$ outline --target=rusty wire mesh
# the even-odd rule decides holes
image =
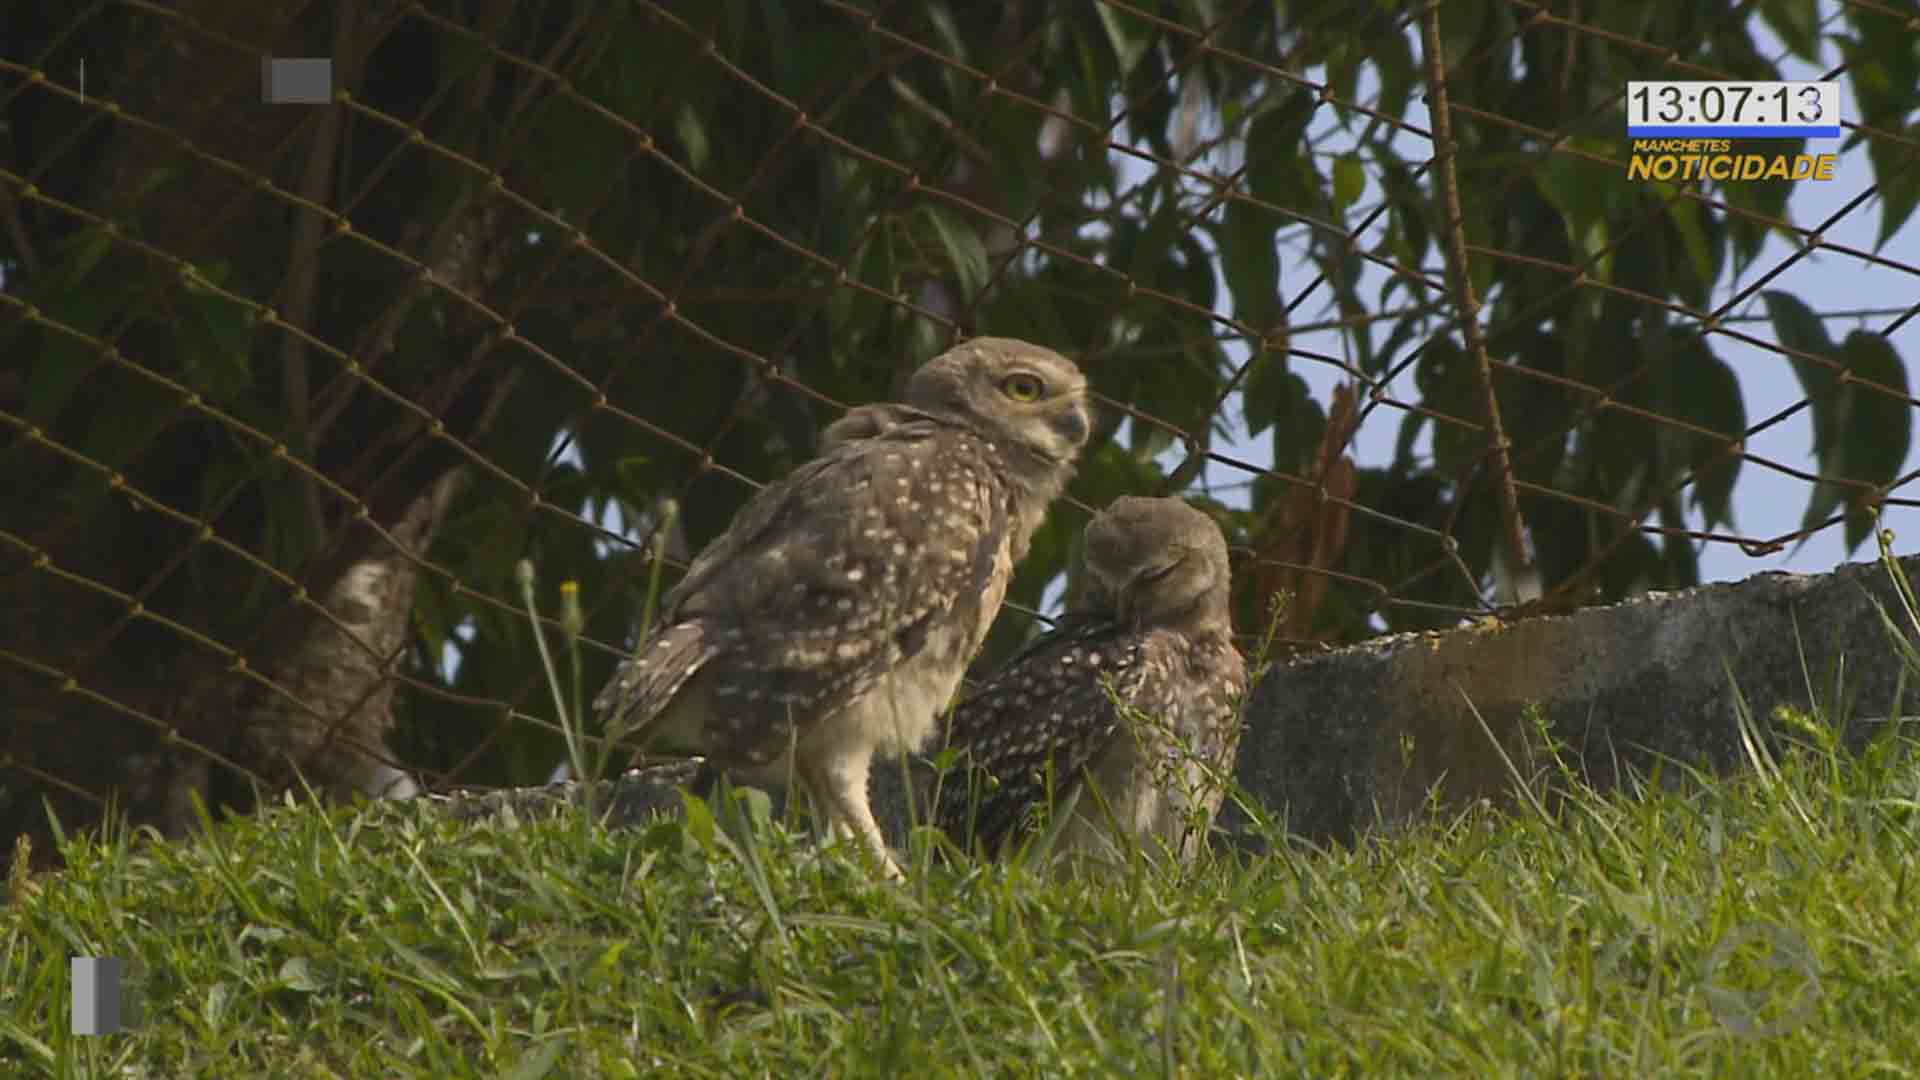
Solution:
[[[366,7],[352,26],[288,4],[244,20],[139,2],[95,4],[45,36],[42,51],[0,59],[0,97],[15,116],[54,101],[77,129],[0,168],[0,221],[11,237],[0,315],[12,337],[69,356],[79,393],[42,412],[51,364],[13,361],[0,376],[9,484],[52,483],[29,517],[0,522],[0,580],[13,611],[0,650],[10,734],[0,784],[9,830],[28,831],[43,795],[71,816],[220,790],[209,771],[271,789],[286,785],[272,753],[206,714],[298,716],[355,751],[441,784],[473,779],[514,731],[552,732],[545,680],[529,661],[505,689],[471,695],[443,662],[525,616],[504,567],[531,555],[551,598],[546,552],[590,552],[610,565],[589,598],[588,652],[600,672],[625,645],[637,564],[658,538],[672,568],[685,564],[688,538],[652,535],[667,502],[714,507],[690,531],[709,536],[727,509],[808,451],[807,432],[959,335],[1016,331],[1073,355],[1092,373],[1109,424],[1135,448],[1130,471],[1100,473],[1099,493],[1190,494],[1219,511],[1236,549],[1242,630],[1252,639],[1273,596],[1291,596],[1283,639],[1351,639],[1413,611],[1426,626],[1485,615],[1532,596],[1511,586],[1560,506],[1611,524],[1576,564],[1545,568],[1534,611],[1619,594],[1609,561],[1648,536],[1769,556],[1869,509],[1902,506],[1910,471],[1878,483],[1756,448],[1766,434],[1822,404],[1814,393],[1730,431],[1650,408],[1633,390],[1663,362],[1659,351],[1599,386],[1497,344],[1576,296],[1648,308],[1740,357],[1744,375],[1766,359],[1829,371],[1831,391],[1912,407],[1908,383],[1860,374],[1836,352],[1769,338],[1746,311],[1765,288],[1788,288],[1821,257],[1829,271],[1897,279],[1910,301],[1852,318],[1913,353],[1920,264],[1899,242],[1873,251],[1829,236],[1880,202],[1868,154],[1920,165],[1914,129],[1850,117],[1838,181],[1856,196],[1814,226],[1758,212],[1708,187],[1673,186],[1590,249],[1552,260],[1467,233],[1458,207],[1517,194],[1530,169],[1623,170],[1622,83],[1568,126],[1546,130],[1478,101],[1476,78],[1523,38],[1590,52],[1642,80],[1747,77],[1546,4],[1495,4],[1491,27],[1449,34],[1420,7],[1238,41],[1232,31],[1265,9],[1242,3],[1201,10],[1107,0],[1069,16],[1006,17],[987,51],[957,52],[963,34],[918,7],[815,0],[790,6],[808,27],[858,43],[872,67],[766,75],[767,50],[691,5],[643,1],[615,15],[581,10],[537,49],[503,16],[453,16],[437,6]],[[1047,175],[1091,160],[1197,227],[1239,213],[1292,258],[1267,308],[1134,265],[1080,241],[1117,220],[1105,205],[1057,205]],[[1662,229],[1678,203],[1708,222],[1746,222],[1795,246],[1707,306],[1618,285],[1610,268],[1640,229]],[[1091,289],[1113,323],[1176,326],[1222,358],[1200,426],[1161,414],[1155,388],[1181,361],[1112,333],[1100,341],[1049,339],[1047,322],[986,313],[1012,282],[1053,274]],[[1325,117],[1289,153],[1323,156],[1358,195],[1317,215],[1255,192],[1260,146],[1203,107],[1205,72],[1225,71]],[[1687,466],[1620,501],[1600,501],[1525,469],[1610,416],[1632,417],[1686,446]],[[1470,542],[1463,508],[1428,521],[1361,494],[1353,446],[1419,416],[1428,440],[1471,450],[1437,485],[1490,499]],[[1726,521],[1648,520],[1706,473],[1734,462],[1837,494],[1823,519],[1786,534],[1744,535]],[[121,104],[97,64],[90,94],[71,63],[70,40],[126,18],[217,61],[166,93],[227,111]],[[733,132],[707,101],[602,94],[611,21],[636,21],[726,94],[757,96],[783,127]],[[1118,80],[1107,102],[1023,91],[1021,66],[1084,19],[1105,20],[1113,45],[1154,34],[1159,79]],[[616,170],[571,177],[567,210],[520,171],[539,124],[492,145],[456,125],[460,109],[554,116],[618,149]],[[139,319],[188,295],[273,378],[286,414],[252,408],[206,362],[154,357]],[[801,154],[832,163],[837,184],[874,186],[873,212],[836,251],[783,218],[783,187]],[[64,257],[28,245],[21,220],[56,221],[89,266],[123,260],[122,278],[73,278],[75,290],[118,289],[137,300],[93,322],[30,288]],[[336,34],[336,103],[322,108],[254,105],[257,58]],[[1283,466],[1241,422],[1281,370],[1312,370],[1325,392],[1310,439]],[[271,658],[278,635],[329,626],[374,677],[323,703]],[[605,220],[648,200],[700,209],[673,273],[599,240]],[[1412,107],[1381,107],[1385,91],[1300,57],[1341,33],[1352,58],[1398,48],[1420,65]],[[905,159],[846,135],[875,85],[944,134]],[[141,468],[186,426],[257,465],[199,488]],[[634,386],[730,362],[731,403],[706,416],[635,407]],[[218,557],[226,591],[271,610],[237,631],[207,607],[160,601],[170,581]],[[267,207],[293,223],[275,291],[253,292],[234,230]],[[345,326],[314,306],[319,274],[362,273],[393,295],[377,319]],[[1475,129],[1505,132],[1532,147],[1490,191],[1463,184],[1457,145]],[[147,524],[120,540],[155,554],[136,576],[70,553],[111,507]],[[374,564],[413,614],[375,635],[339,590],[346,570]],[[184,221],[139,222],[144,171],[213,179]],[[1505,261],[1548,272],[1559,287],[1488,315],[1482,265]],[[1349,121],[1427,145],[1391,177],[1341,147]],[[615,495],[569,472],[590,432],[648,478]],[[1439,208],[1430,256],[1404,262],[1390,242],[1409,189]],[[62,180],[92,166],[75,148],[102,136],[138,145],[113,183],[91,189]],[[399,182],[449,192],[443,219],[383,220],[382,203]],[[1425,553],[1394,577],[1352,570],[1360,531]],[[1432,318],[1368,362],[1343,345],[1359,327],[1413,313]],[[452,58],[426,86],[370,64],[398,43]],[[198,659],[194,680],[124,670],[158,636]],[[323,454],[317,434],[357,410],[377,410],[372,444]],[[817,380],[821,322],[906,329],[833,331],[859,377]],[[1037,128],[1040,143],[1021,161],[996,160],[991,127],[1012,117]],[[432,714],[440,734],[430,748],[381,745],[391,716]],[[1444,346],[1470,392],[1447,400],[1411,375]],[[409,367],[426,304],[459,364]],[[316,139],[380,150],[338,176],[308,169]],[[1551,431],[1520,422],[1530,387],[1576,403]],[[501,430],[523,423],[560,434],[533,454],[490,452]],[[74,738],[139,762],[120,773],[46,746]],[[1365,312],[1351,303],[1357,281],[1396,283],[1403,307]],[[1822,26],[1862,10],[1914,27],[1907,8],[1852,1],[1821,7]],[[1187,125],[1174,142],[1135,132],[1131,118],[1153,106]],[[1316,241],[1350,259],[1345,288],[1298,255]],[[142,413],[104,445],[73,414]],[[150,53],[116,85],[181,75],[181,62]],[[1080,485],[1055,515],[1069,538],[1092,510]],[[264,484],[300,491],[305,504],[250,511]],[[1017,636],[1049,592],[1036,581],[1007,618]],[[144,386],[137,401],[85,401],[94,385]],[[912,255],[874,275],[870,252],[897,239]],[[455,71],[489,70],[508,91],[477,95]],[[722,285],[733,263],[799,268]],[[1202,244],[1185,269],[1213,281],[1218,248]],[[465,486],[420,510],[419,495],[458,471]],[[554,323],[583,317],[571,332],[591,364],[561,348]],[[710,162],[722,151],[745,162],[723,186]],[[287,539],[285,522],[306,520],[326,539]],[[514,550],[477,551],[496,534],[518,538]],[[1724,25],[1753,15],[1745,3],[1712,16]],[[1315,620],[1336,597],[1347,621]],[[447,517],[483,501],[491,518]]]

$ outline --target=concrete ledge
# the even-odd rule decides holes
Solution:
[[[1901,715],[1893,697],[1901,664],[1870,596],[1901,624],[1906,622],[1887,571],[1878,562],[1847,565],[1827,575],[1764,573],[1743,582],[1646,595],[1619,604],[1503,625],[1494,623],[1445,632],[1397,635],[1293,661],[1270,671],[1250,699],[1236,774],[1240,786],[1284,819],[1289,831],[1315,841],[1351,842],[1363,830],[1403,823],[1421,811],[1435,788],[1442,808],[1512,793],[1505,765],[1466,703],[1469,699],[1518,765],[1540,760],[1537,734],[1523,710],[1537,704],[1554,736],[1568,746],[1572,764],[1597,788],[1611,788],[1628,768],[1648,772],[1661,756],[1718,771],[1740,762],[1729,673],[1763,726],[1778,703],[1806,707],[1826,698],[1833,673],[1844,657],[1844,690],[1851,698],[1849,740],[1857,744],[1881,726],[1860,718]],[[1245,826],[1245,815],[1231,807],[1221,817],[1229,831]],[[1910,577],[1920,578],[1920,556],[1901,560]]]
[[[588,794],[611,828],[639,825],[658,815],[678,815],[684,808],[679,792],[681,787],[693,781],[698,765],[691,761],[630,770],[615,779],[595,781],[590,787],[572,779],[537,787],[486,789],[466,789],[416,796],[420,799],[440,807],[455,820],[470,821],[493,818],[509,821],[583,810],[588,804]]]

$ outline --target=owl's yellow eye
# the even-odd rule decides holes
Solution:
[[[1042,381],[1033,374],[1021,372],[1010,375],[1001,384],[1001,389],[1016,402],[1029,403],[1037,400],[1043,395],[1044,389]]]

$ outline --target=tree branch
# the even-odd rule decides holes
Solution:
[[[1429,3],[1421,21],[1434,149],[1434,164],[1446,215],[1446,248],[1449,283],[1460,312],[1460,325],[1484,401],[1488,434],[1495,465],[1498,491],[1510,554],[1509,572],[1514,578],[1531,571],[1535,565],[1527,546],[1525,528],[1518,504],[1511,454],[1491,376],[1491,363],[1479,322],[1479,306],[1470,277],[1462,207],[1454,161],[1455,146],[1451,131],[1449,96],[1440,36],[1439,3]]]

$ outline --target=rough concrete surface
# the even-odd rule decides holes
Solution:
[[[1821,576],[1770,572],[1739,582],[1642,596],[1614,605],[1506,624],[1492,623],[1444,632],[1396,635],[1296,660],[1270,670],[1249,700],[1236,774],[1240,786],[1285,820],[1289,831],[1311,840],[1349,842],[1362,830],[1411,820],[1435,789],[1442,808],[1512,793],[1512,783],[1498,752],[1472,712],[1476,709],[1523,773],[1544,763],[1543,747],[1525,709],[1535,704],[1574,768],[1601,790],[1613,786],[1627,768],[1647,774],[1661,757],[1718,771],[1737,765],[1740,758],[1732,684],[1737,684],[1754,717],[1768,731],[1774,706],[1824,704],[1835,667],[1844,657],[1844,689],[1851,697],[1849,739],[1858,743],[1899,712],[1893,697],[1901,664],[1871,596],[1902,626],[1906,622],[1886,568],[1863,562]],[[1221,817],[1229,830],[1245,823],[1245,815],[1232,808]],[[1910,577],[1920,573],[1920,557],[1901,561]]]

